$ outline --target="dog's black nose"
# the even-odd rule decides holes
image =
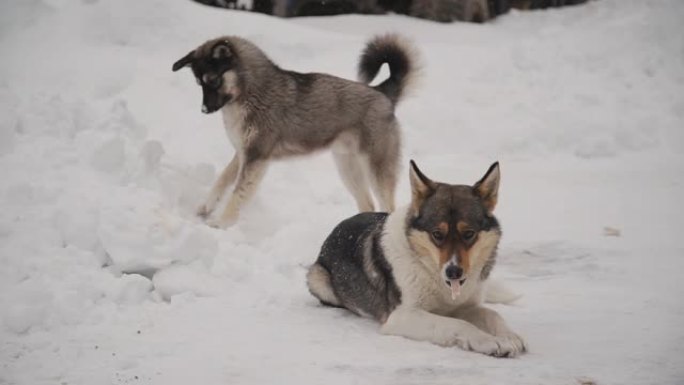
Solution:
[[[461,278],[463,274],[463,270],[461,267],[454,265],[449,265],[446,269],[445,273],[448,280],[456,280]]]

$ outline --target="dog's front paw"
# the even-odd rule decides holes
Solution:
[[[458,345],[465,350],[472,351],[496,357],[514,357],[526,351],[527,348],[525,342],[518,335],[511,333],[504,336],[493,336],[486,333],[474,335],[461,341]]]
[[[237,216],[233,216],[218,218],[210,219],[205,222],[210,226],[214,228],[221,229],[225,229],[232,226],[233,225],[237,222],[238,216],[236,215]]]
[[[196,211],[196,215],[201,218],[204,219],[208,218],[211,213],[212,213],[213,209],[209,208],[206,204],[202,204],[202,205],[198,207]]]
[[[458,340],[457,345],[461,348],[466,350],[494,356],[498,356],[500,350],[500,346],[496,337],[483,332]]]
[[[498,343],[500,347],[500,357],[515,357],[527,351],[527,346],[524,340],[520,336],[516,334],[511,332],[501,336],[496,337]]]
[[[219,229],[225,229],[229,227],[230,225],[229,223],[225,223],[225,222],[219,219],[211,219],[206,221],[207,225],[214,228]]]

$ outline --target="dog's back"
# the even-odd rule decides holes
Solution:
[[[343,132],[354,138],[357,144],[372,151],[369,144],[377,144],[378,151],[388,151],[393,158],[398,158],[399,133],[394,114],[395,106],[410,86],[418,70],[417,55],[412,46],[397,35],[377,36],[368,43],[359,60],[358,72],[359,82],[323,73],[302,73],[281,69],[250,43],[240,39],[242,50],[249,53],[249,64],[244,66],[241,83],[250,90],[243,93],[248,110],[248,118],[256,127],[268,127],[270,131],[278,134],[275,156],[302,154],[330,146]],[[390,76],[376,87],[369,85],[385,62],[390,67]],[[250,73],[253,67],[259,68],[259,74]]]
[[[384,94],[364,84],[321,73],[302,73],[280,70],[284,86],[271,89],[270,92],[280,94],[272,97],[277,103],[271,104],[267,114],[253,114],[252,120],[260,127],[274,126],[280,134],[280,144],[285,145],[291,143],[301,147],[301,154],[329,146],[342,132],[348,132],[356,137],[367,136],[376,136],[376,130],[387,131],[386,126],[378,124],[379,121],[393,121],[394,106]]]

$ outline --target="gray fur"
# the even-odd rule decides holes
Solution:
[[[278,68],[258,47],[245,39],[231,35],[208,41],[175,63],[174,70],[190,65],[204,91],[204,112],[212,112],[222,108],[227,128],[238,153],[239,171],[233,199],[216,225],[224,228],[236,220],[240,206],[251,196],[270,160],[311,153],[317,150],[332,148],[340,172],[360,211],[370,211],[375,209],[367,192],[372,189],[381,208],[386,211],[394,210],[394,194],[399,166],[401,141],[399,125],[394,114],[394,99],[403,90],[415,67],[409,50],[400,58],[402,66],[410,70],[391,76],[391,98],[366,84],[320,73],[299,73]],[[403,50],[406,44],[384,36],[383,45],[373,40],[374,48],[367,48],[362,59],[380,49]],[[214,205],[208,201],[200,209],[200,214],[209,215]],[[220,76],[223,82],[220,88],[212,87],[211,80]],[[227,179],[220,179],[216,186],[223,187]],[[229,84],[229,75],[236,79],[235,84]],[[212,193],[211,199],[217,199],[216,194]],[[375,55],[373,60],[383,60]]]
[[[488,279],[496,263],[496,258],[497,254],[495,249],[495,252],[491,254],[485,263],[481,271],[480,276],[480,280],[484,281]]]

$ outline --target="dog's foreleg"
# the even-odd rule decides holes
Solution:
[[[454,315],[457,317],[471,323],[482,330],[497,337],[497,342],[509,352],[508,356],[515,356],[527,351],[527,346],[523,339],[509,328],[501,316],[496,311],[480,306],[474,306],[463,309],[461,309]]]
[[[418,308],[403,308],[399,307],[393,311],[380,329],[383,334],[403,336],[414,340],[427,341],[443,346],[457,346],[463,349],[494,356],[507,356],[509,352],[500,344],[496,337],[485,332],[470,323],[463,320],[437,315]]]
[[[235,188],[221,216],[215,220],[212,220],[208,222],[212,227],[223,228],[229,227],[237,221],[241,207],[253,196],[259,183],[261,182],[267,168],[267,161],[264,159],[251,159],[247,158],[239,171],[238,177]]]
[[[234,182],[238,173],[240,165],[238,154],[236,153],[230,162],[224,169],[212,188],[205,203],[200,206],[197,211],[197,215],[204,218],[208,217],[212,213],[216,206],[216,205],[223,195],[228,186]]]

